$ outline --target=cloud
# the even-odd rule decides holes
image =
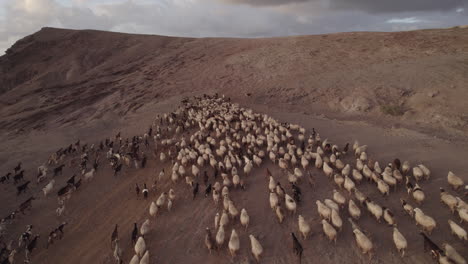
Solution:
[[[423,22],[424,21],[415,17],[408,17],[406,18],[393,18],[386,21],[387,23],[402,24],[411,24]]]
[[[460,4],[452,8],[456,0],[439,1],[449,4],[437,6],[433,0],[423,0],[432,11],[414,11],[413,1],[419,4],[421,0],[406,1],[409,9],[396,13],[378,13],[392,9],[380,0],[367,1],[361,0],[300,0],[296,1],[280,0],[250,0],[47,0],[0,0],[6,3],[0,6],[0,54],[20,38],[33,33],[45,26],[49,26],[76,29],[94,29],[124,32],[193,37],[265,37],[316,34],[352,31],[383,31],[406,30],[421,28],[447,27],[464,24],[468,24],[468,17],[465,11],[468,6]],[[399,4],[402,11],[403,9],[403,0],[395,0],[391,3]],[[375,3],[382,3],[375,14],[368,11],[376,9]],[[357,4],[346,9],[344,2]]]

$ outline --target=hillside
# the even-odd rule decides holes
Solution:
[[[212,38],[198,39],[126,34],[85,30],[81,31],[45,28],[19,41],[0,58],[1,120],[0,124],[3,129],[40,129],[69,126],[77,123],[102,121],[113,115],[121,117],[146,105],[176,95],[193,92],[217,92],[252,103],[269,105],[286,104],[294,111],[313,113],[319,112],[338,119],[364,118],[388,125],[425,129],[443,136],[466,136],[468,131],[468,107],[462,95],[468,93],[468,63],[468,28],[458,28],[386,33],[365,32],[263,39],[220,39]]]
[[[177,195],[171,212],[163,209],[154,220],[152,231],[146,238],[153,263],[256,263],[250,252],[249,234],[254,234],[265,248],[261,263],[296,263],[297,259],[292,252],[291,231],[299,235],[296,216],[303,215],[311,225],[311,236],[306,240],[299,238],[304,248],[303,263],[435,263],[423,249],[423,241],[414,222],[400,207],[400,197],[436,219],[438,225],[430,237],[438,244],[449,242],[467,260],[466,244],[451,234],[446,220],[460,218],[440,202],[439,187],[467,201],[463,190],[453,191],[447,183],[447,171],[453,171],[467,183],[468,168],[464,157],[468,157],[468,106],[465,102],[468,94],[468,28],[457,28],[387,33],[365,32],[263,39],[194,39],[81,30],[44,29],[19,41],[0,58],[0,178],[22,161],[25,178],[19,182],[32,181],[26,193],[17,195],[16,185],[11,181],[0,185],[0,218],[4,218],[30,196],[36,197],[31,208],[7,225],[5,240],[17,240],[28,224],[34,224],[34,233],[40,234],[38,245],[32,255],[32,263],[49,264],[114,263],[109,237],[118,223],[124,263],[128,263],[133,255],[130,236],[133,223],[140,225],[147,217],[149,204],[172,187]],[[225,244],[223,249],[210,255],[204,244],[205,227],[210,227],[214,235],[214,215],[222,210],[214,206],[212,196],[203,197],[205,186],[199,177],[200,189],[197,198],[192,199],[192,189],[183,179],[176,184],[169,180],[172,165],[170,161],[160,161],[159,154],[169,150],[150,141],[149,148],[140,143],[140,150],[148,156],[147,168],[124,167],[120,175],[115,176],[106,155],[107,150],[89,153],[91,162],[99,154],[100,166],[93,180],[82,184],[66,203],[65,215],[56,217],[57,192],[73,174],[83,177],[76,163],[82,152],[69,155],[61,162],[50,165],[46,181],[36,183],[37,168],[53,153],[79,140],[90,147],[108,138],[113,140],[118,133],[125,139],[144,135],[150,126],[157,127],[157,116],[175,111],[183,99],[206,94],[222,94],[233,103],[283,122],[298,124],[306,129],[306,139],[314,130],[340,148],[356,140],[368,146],[367,154],[383,168],[394,159],[408,160],[412,166],[424,163],[431,171],[431,179],[419,182],[427,198],[420,206],[408,195],[403,182],[387,196],[382,196],[373,183],[364,181],[357,188],[373,200],[391,209],[397,220],[397,226],[409,242],[404,259],[399,256],[392,241],[392,229],[383,220],[379,224],[362,205],[362,217],[358,222],[376,245],[371,262],[356,246],[346,210],[340,210],[344,225],[335,245],[324,236],[315,201],[332,198],[332,189],[340,189],[320,169],[314,168],[314,160],[305,172],[310,173],[315,180],[315,186],[309,186],[306,178],[298,182],[303,194],[295,216],[287,214],[284,222],[279,224],[269,205],[266,172],[267,167],[288,193],[292,192],[286,172],[265,158],[261,167],[254,167],[250,175],[240,174],[246,184],[246,190],[230,189],[230,196],[238,209],[246,208],[252,220],[247,231],[237,223],[226,228],[226,242],[233,227],[239,233],[241,249],[233,261]],[[151,186],[163,168],[166,172],[165,177],[150,194],[148,200],[135,196],[135,184]],[[45,249],[49,232],[67,220],[64,238]],[[174,130],[163,132],[163,138],[174,138],[180,146],[181,134],[174,133],[176,125],[163,125]],[[53,178],[57,181],[52,194],[45,198],[41,189]],[[183,134],[187,140],[199,127],[194,121]],[[354,167],[357,160],[350,151],[341,159]],[[65,163],[62,175],[53,176],[53,168]],[[210,183],[215,182],[213,169],[206,165]],[[18,263],[22,263],[24,252],[17,254]],[[347,199],[354,197],[341,189]],[[207,107],[218,107],[213,101]],[[462,225],[468,231],[467,222]]]

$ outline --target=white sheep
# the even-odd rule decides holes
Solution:
[[[323,172],[324,172],[326,176],[331,177],[333,174],[333,168],[330,167],[327,162],[323,162]]]
[[[144,254],[139,263],[140,264],[148,264],[150,263],[149,260],[150,259],[149,254],[149,250],[146,250],[145,254]]]
[[[330,241],[334,241],[335,245],[336,244],[337,238],[337,232],[335,229],[327,220],[323,219],[322,222],[323,231]]]
[[[165,204],[166,200],[166,194],[164,191],[158,198],[156,202],[156,206],[159,208],[160,208]]]
[[[449,171],[448,173],[447,180],[450,185],[451,185],[454,190],[458,190],[460,187],[464,185],[464,183],[463,179],[462,179],[453,173],[454,172]]]
[[[151,230],[150,220],[148,219],[146,219],[143,223],[140,228],[140,233],[143,237],[148,234]]]
[[[342,229],[342,220],[339,214],[339,211],[332,209],[331,212],[331,222],[335,228],[336,227],[340,232]]]
[[[47,197],[47,195],[51,192],[53,188],[55,183],[55,179],[53,179],[42,189],[45,197]]]
[[[467,235],[467,234],[466,230],[465,230],[453,221],[449,219],[448,221],[451,231],[452,234],[457,236],[460,239],[466,241],[468,240]]]
[[[317,209],[317,210],[321,218],[324,219],[331,220],[331,209],[320,201],[318,200],[316,201]]]
[[[223,244],[225,239],[225,235],[224,226],[222,225],[221,224],[216,235],[216,242],[218,246],[218,248],[221,248]]]
[[[355,187],[355,185],[354,181],[353,181],[347,176],[345,176],[344,183],[344,187],[349,193],[350,195],[352,191]]]
[[[341,189],[345,180],[340,174],[334,174],[333,178],[336,185]]]
[[[423,173],[424,179],[427,180],[430,178],[431,173],[429,169],[424,165],[423,164],[419,164],[418,166],[421,170]]]
[[[155,201],[151,202],[149,209],[149,212],[150,216],[155,217],[157,213],[158,209],[158,207],[157,207],[155,202],[153,202]]]
[[[232,200],[227,204],[229,204],[228,207],[229,214],[231,217],[232,218],[236,218],[239,214],[239,213],[238,209],[237,209],[232,201]]]
[[[375,203],[369,199],[368,199],[364,201],[364,203],[366,206],[369,212],[375,217],[378,222],[380,222],[380,218],[381,218],[383,214],[383,210],[381,206],[376,203]]]
[[[369,254],[369,259],[373,258],[372,257],[373,244],[371,240],[362,232],[358,229],[354,229],[353,232],[354,233],[356,242],[358,246],[361,250],[363,254]]]
[[[353,219],[357,220],[359,219],[361,215],[361,211],[359,207],[355,204],[354,200],[350,199],[348,205],[348,211],[351,216]]]
[[[236,229],[232,229],[232,230],[229,242],[228,243],[228,247],[231,254],[232,258],[234,258],[237,252],[240,248],[240,243],[239,238],[235,230]]]
[[[446,256],[456,264],[466,264],[467,262],[451,245],[447,243],[443,243],[442,246],[443,250],[444,249]]]
[[[255,258],[258,263],[260,260],[260,258],[263,252],[263,248],[257,239],[251,234],[249,236],[251,244],[251,251]]]
[[[89,172],[85,173],[84,173],[83,177],[84,175],[84,180],[87,181],[89,181],[93,179],[95,171],[94,167],[93,170],[92,168]]]
[[[245,208],[244,207],[241,211],[240,217],[240,221],[242,225],[243,226],[244,226],[246,230],[247,230],[249,223],[250,219]]]
[[[346,204],[346,198],[339,192],[335,189],[333,191],[333,200],[337,203],[342,207]]]
[[[297,205],[293,198],[287,194],[285,194],[285,200],[286,208],[293,214],[295,214],[297,207]]]
[[[415,179],[417,182],[424,178],[424,174],[420,167],[413,167],[413,175]]]
[[[281,206],[280,207],[279,205],[275,207],[275,212],[278,220],[280,224],[282,223],[285,217],[282,209]]]
[[[298,222],[299,230],[301,233],[304,239],[304,240],[308,238],[307,237],[311,229],[309,224],[307,222],[302,215],[299,215],[298,218]]]
[[[423,191],[419,185],[417,184],[415,184],[415,186],[412,191],[412,195],[414,199],[418,204],[422,204],[422,203],[425,199],[425,195]]]
[[[441,202],[442,202],[448,206],[452,213],[452,215],[455,211],[456,207],[458,203],[457,199],[452,195],[448,193],[442,188],[440,188],[440,196]]]
[[[140,260],[137,254],[135,254],[130,261],[129,264],[139,264]]]
[[[227,226],[229,222],[229,218],[227,213],[226,210],[224,210],[221,216],[220,221],[220,226]]]
[[[404,236],[400,233],[396,226],[394,226],[393,231],[393,240],[396,247],[396,248],[401,255],[403,257],[404,257],[405,251],[407,248],[407,241]]]
[[[138,257],[142,257],[144,253],[146,250],[146,244],[144,238],[141,236],[140,236],[135,244],[134,248],[135,252],[138,256]]]
[[[424,230],[431,234],[433,229],[436,228],[436,224],[435,220],[431,217],[427,215],[424,214],[422,210],[418,208],[414,208],[414,217],[416,221],[416,224],[422,226]]]
[[[461,220],[460,219],[460,223],[464,222],[468,222],[468,208],[466,207],[462,207],[464,206],[459,203],[457,206],[457,211]]]

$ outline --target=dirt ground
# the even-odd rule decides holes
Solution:
[[[134,255],[129,241],[133,222],[140,224],[148,217],[149,203],[172,186],[168,182],[160,185],[155,193],[150,193],[150,200],[137,199],[134,190],[134,184],[146,182],[150,186],[162,168],[169,170],[169,164],[163,164],[151,157],[147,169],[126,169],[123,175],[114,178],[108,165],[99,170],[93,181],[83,185],[66,204],[66,215],[59,219],[55,214],[57,200],[55,195],[45,198],[39,192],[45,183],[32,187],[28,194],[17,197],[12,184],[2,185],[2,215],[7,214],[28,196],[35,193],[39,199],[33,202],[33,209],[7,228],[14,238],[18,237],[27,224],[33,224],[42,236],[37,250],[33,254],[33,263],[111,263],[110,237],[114,224],[118,223],[124,250],[124,264]],[[281,121],[299,123],[309,130],[315,128],[322,136],[342,145],[355,139],[369,146],[369,156],[385,164],[397,157],[403,160],[409,160],[412,164],[423,163],[431,169],[433,177],[421,185],[427,197],[421,208],[436,219],[438,226],[431,237],[436,243],[449,242],[467,258],[466,245],[450,234],[447,219],[457,219],[439,200],[439,186],[447,189],[446,174],[449,169],[466,179],[468,171],[462,158],[468,155],[467,142],[451,142],[402,128],[389,129],[353,121],[344,122],[305,114],[290,112],[278,105],[273,108],[258,104],[246,106],[263,113],[268,113]],[[203,243],[205,226],[213,228],[213,221],[216,211],[210,198],[205,198],[201,195],[192,201],[191,191],[183,182],[175,187],[177,195],[172,212],[163,211],[154,221],[154,230],[147,239],[151,253],[151,263],[231,263],[227,249],[210,256]],[[298,232],[297,217],[288,216],[283,224],[279,224],[269,206],[265,168],[268,167],[284,186],[288,186],[287,181],[278,168],[267,161],[266,165],[255,169],[246,181],[247,191],[233,190],[232,198],[240,209],[245,207],[251,218],[250,228],[246,231],[238,224],[234,226],[241,237],[241,251],[233,263],[254,263],[247,234],[252,233],[259,237],[265,251],[262,263],[295,263],[296,259],[292,252],[290,232]],[[356,247],[349,224],[345,222],[336,246],[329,242],[323,235],[315,203],[317,199],[331,198],[334,185],[321,171],[313,168],[311,172],[317,180],[316,188],[312,188],[305,182],[299,184],[305,194],[297,212],[312,223],[312,236],[302,242],[305,249],[303,263],[369,263],[367,257],[363,257]],[[413,221],[404,214],[399,204],[399,198],[403,197],[414,205],[414,201],[408,197],[402,185],[387,198],[383,198],[373,185],[364,182],[359,189],[395,213],[400,231],[406,236],[409,246],[406,257],[402,259],[398,256],[392,241],[392,228],[377,223],[366,211],[358,224],[369,233],[376,246],[376,254],[371,263],[432,263],[429,255],[423,252],[423,242]],[[26,167],[26,175],[32,178],[34,169],[44,161],[48,153],[79,138],[86,136],[86,142],[98,142],[101,138],[114,135],[121,123],[104,131],[99,128],[90,128],[67,134],[58,132],[11,139],[3,143],[2,159],[8,152],[13,160],[22,160]],[[155,113],[170,111],[182,97],[177,97],[144,109],[121,120],[125,125],[121,135],[132,135],[145,130]],[[45,250],[47,232],[65,220],[69,223],[64,239]],[[76,171],[66,168],[63,175],[55,177],[60,187]],[[346,162],[354,162],[352,156],[347,156]],[[3,165],[2,171],[12,169]]]
[[[310,131],[314,128],[325,138],[341,146],[356,139],[369,146],[368,155],[384,165],[397,157],[414,165],[423,163],[432,171],[431,179],[421,184],[427,199],[420,208],[435,219],[438,225],[431,237],[438,245],[448,241],[468,260],[468,246],[450,234],[447,219],[459,220],[440,202],[439,187],[450,189],[446,180],[448,170],[453,171],[467,182],[468,132],[467,84],[468,29],[452,29],[391,33],[352,33],[257,40],[225,39],[184,39],[99,32],[50,29],[46,28],[15,45],[0,61],[2,91],[0,95],[0,177],[13,169],[18,161],[23,161],[26,179],[35,179],[37,167],[46,161],[51,153],[80,139],[90,145],[121,132],[123,137],[143,134],[157,114],[172,111],[185,96],[217,92],[231,97],[233,101],[259,112],[268,114],[281,121],[300,124]],[[6,238],[17,240],[29,223],[40,236],[38,248],[32,253],[32,263],[113,263],[110,236],[115,224],[119,224],[121,241],[124,248],[124,263],[128,263],[133,254],[130,238],[133,222],[140,224],[148,217],[148,206],[164,191],[173,187],[177,195],[172,212],[165,211],[154,220],[154,229],[146,240],[149,245],[152,263],[254,263],[248,233],[258,237],[264,249],[263,263],[296,263],[289,232],[298,232],[297,217],[288,216],[281,226],[269,206],[268,182],[264,176],[266,167],[287,187],[287,180],[277,167],[268,162],[247,178],[245,191],[235,190],[231,195],[238,208],[247,208],[251,223],[247,231],[237,224],[241,248],[238,256],[231,261],[227,248],[210,256],[203,243],[206,226],[214,229],[215,210],[212,200],[201,195],[192,201],[191,192],[183,182],[174,187],[169,182],[161,184],[148,200],[136,199],[134,183],[150,185],[162,169],[169,170],[169,166],[150,156],[147,169],[125,169],[123,175],[114,177],[108,163],[99,169],[93,181],[83,184],[66,204],[65,216],[58,218],[55,214],[57,195],[44,197],[41,190],[49,180],[38,185],[34,182],[28,192],[17,197],[14,184],[0,184],[0,217],[4,217],[31,195],[36,196],[32,209],[9,225]],[[405,258],[400,258],[392,242],[392,228],[377,222],[365,210],[359,224],[370,236],[376,247],[376,253],[371,262],[359,252],[347,221],[335,246],[324,237],[314,201],[331,198],[334,185],[321,171],[314,168],[310,170],[317,182],[314,188],[302,181],[303,200],[297,211],[311,223],[312,236],[302,242],[304,249],[303,263],[433,263],[428,254],[423,252],[423,241],[415,224],[401,209],[398,199],[403,198],[415,205],[402,185],[386,199],[369,183],[363,183],[358,189],[395,213],[400,230],[408,240],[409,246]],[[48,233],[63,221],[68,221],[63,239],[45,249]],[[65,167],[63,175],[57,176],[55,191],[77,170]],[[392,105],[405,112],[401,115],[393,116],[382,112],[382,106]],[[354,165],[354,158],[349,154],[345,161]]]

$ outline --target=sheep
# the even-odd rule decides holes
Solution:
[[[356,168],[358,172],[362,171],[364,167],[364,163],[359,159],[356,159]]]
[[[302,156],[301,159],[301,164],[304,170],[306,170],[307,166],[308,168],[309,162],[305,156]]]
[[[389,193],[389,185],[384,181],[380,179],[378,179],[377,182],[377,186],[378,190],[382,193],[381,194],[385,196],[386,194],[388,197]]]
[[[323,165],[323,161],[320,155],[316,155],[315,163],[315,167],[318,169],[321,169]],[[332,169],[328,166],[327,164],[327,168]]]
[[[116,238],[115,243],[115,247],[113,253],[113,255],[117,263],[118,264],[122,263],[121,262],[122,254],[122,249],[119,245],[119,243],[118,245],[119,240],[120,239]]]
[[[148,219],[146,219],[142,225],[140,227],[140,233],[142,236],[143,237],[151,231],[150,220]]]
[[[251,244],[251,251],[255,258],[257,262],[258,263],[263,252],[263,248],[257,239],[251,234],[249,236]]]
[[[299,168],[295,168],[294,171],[294,175],[299,179],[301,179],[303,177],[303,173],[302,172]]]
[[[282,223],[285,217],[282,209],[279,203],[275,208],[275,212],[278,220],[280,224]]]
[[[238,215],[239,214],[238,209],[237,209],[232,201],[229,201],[228,209],[229,213],[229,214],[231,217],[232,218],[236,218]]]
[[[343,176],[349,176],[351,171],[351,166],[348,164],[346,164],[344,168],[343,168],[341,172]]]
[[[227,226],[229,222],[229,218],[227,213],[225,209],[221,215],[219,224],[221,225],[219,226]]]
[[[359,208],[355,203],[354,200],[350,199],[348,205],[348,211],[352,218],[356,220],[359,220],[361,214],[361,210]]]
[[[356,198],[362,205],[367,197],[356,188],[353,189],[355,198]]]
[[[380,218],[381,218],[383,214],[383,210],[382,207],[372,201],[368,198],[364,201],[364,203],[369,212],[375,217],[378,222],[380,222]]]
[[[418,166],[423,173],[424,179],[427,180],[430,178],[431,173],[429,169],[424,165],[423,164],[419,164]]]
[[[456,264],[466,264],[467,262],[451,245],[447,243],[443,243],[442,246],[443,250],[444,249],[446,256]]]
[[[155,202],[153,202],[155,201],[151,202],[149,209],[149,212],[150,216],[155,217],[158,211],[158,208]]]
[[[342,207],[346,204],[346,198],[339,192],[335,189],[333,191],[333,200],[336,202]]]
[[[164,191],[158,198],[156,202],[156,206],[159,208],[160,208],[165,204],[166,200],[166,194]]]
[[[92,168],[89,172],[85,173],[84,173],[83,177],[84,175],[84,180],[87,181],[89,181],[93,179],[95,171],[94,167],[93,170]]]
[[[358,170],[354,169],[353,170],[353,171],[351,175],[352,175],[354,180],[358,183],[360,183],[362,180],[362,175]]]
[[[468,208],[465,207],[464,208],[462,204],[458,203],[457,208],[458,213],[461,220],[460,219],[460,223],[464,222],[468,222]]]
[[[333,209],[331,211],[331,222],[335,228],[336,227],[340,232],[342,229],[342,220],[340,216],[338,211]]]
[[[169,212],[173,209],[172,208],[173,203],[171,199],[168,199],[167,208]]]
[[[393,186],[396,191],[397,183],[397,179],[393,177],[391,173],[384,173],[386,172],[382,173],[382,178],[384,182],[390,186]]]
[[[396,225],[396,221],[394,216],[390,209],[386,208],[387,207],[382,207],[383,211],[383,217],[386,222],[387,222],[389,226],[393,226]]]
[[[412,190],[412,195],[415,201],[420,205],[425,199],[425,195],[424,193],[418,184],[416,184],[414,188]]]
[[[359,157],[360,160],[365,161],[367,160],[367,153],[365,152],[361,152],[360,156]]]
[[[140,262],[140,260],[137,254],[135,254],[130,261],[129,264],[139,264]]]
[[[448,221],[451,231],[452,235],[456,235],[459,239],[466,241],[468,240],[467,235],[467,234],[466,230],[465,230],[453,221],[449,219]]]
[[[396,248],[401,255],[401,257],[404,257],[405,253],[406,248],[407,250],[407,241],[405,238],[397,228],[395,225],[393,228],[393,241],[396,247]]]
[[[352,191],[355,187],[355,183],[347,176],[345,176],[344,183],[344,187],[348,192],[350,195]]]
[[[331,177],[332,174],[333,176],[333,168],[330,167],[327,162],[323,162],[323,172],[324,172],[326,176]]]
[[[453,196],[448,193],[442,188],[440,188],[440,196],[441,202],[442,202],[448,206],[452,213],[453,214],[458,203],[457,199]]]
[[[335,229],[327,220],[323,219],[322,221],[322,225],[324,234],[328,237],[329,240],[334,242],[336,245],[337,237],[337,232]]]
[[[341,189],[343,185],[345,179],[340,175],[338,174],[334,174],[334,181],[337,186]]]
[[[412,206],[405,201],[406,200],[400,199],[401,204],[405,212],[412,218],[414,217],[414,211],[413,206]]]
[[[297,207],[296,203],[292,197],[287,194],[285,194],[285,200],[286,208],[293,214],[295,214]]]
[[[268,187],[270,191],[271,192],[275,190],[276,186],[275,182],[272,176],[270,176],[269,183]]]
[[[135,244],[134,248],[135,252],[138,256],[138,257],[142,257],[146,249],[146,244],[144,238],[141,236],[140,236]]]
[[[324,201],[325,205],[331,209],[333,209],[337,211],[341,210],[340,209],[339,205],[335,202],[334,201],[329,199],[325,199]]]
[[[209,228],[207,226],[206,231],[205,240],[205,244],[207,248],[208,249],[210,254],[211,254],[212,249],[216,248],[215,247],[215,242],[211,234],[211,232]]]
[[[462,179],[456,175],[451,171],[448,172],[447,180],[449,184],[450,185],[451,185],[454,190],[458,190],[460,187],[464,185],[464,183],[463,179]]]
[[[417,182],[419,182],[422,178],[423,180],[424,174],[420,167],[413,167],[413,171],[412,169],[413,175],[414,177]]]
[[[216,235],[216,239],[217,247],[220,248],[221,248],[223,244],[225,239],[225,235],[224,226],[222,225],[220,225],[218,231]]]
[[[356,242],[358,246],[361,250],[363,254],[369,254],[369,259],[372,259],[372,255],[373,245],[372,241],[362,232],[358,229],[354,229],[353,232],[354,233]]]
[[[245,230],[247,230],[249,223],[250,218],[249,217],[245,208],[244,207],[241,211],[240,218],[241,225],[245,227]]]
[[[404,175],[406,176],[409,171],[411,167],[409,161],[404,161],[402,165],[401,170],[403,174]]]
[[[371,169],[366,165],[364,165],[362,172],[363,175],[365,175],[363,176],[367,178],[367,180],[370,180],[372,173]]]
[[[141,259],[139,264],[149,264],[149,250],[146,250],[146,251],[142,258]]]
[[[321,218],[324,219],[331,220],[331,209],[321,202],[322,201],[317,200],[316,202],[317,206],[317,210]]]
[[[431,217],[427,215],[424,214],[422,210],[418,208],[414,208],[414,218],[416,221],[416,225],[418,225],[422,226],[422,228],[430,234],[431,234],[434,228],[436,228],[436,224],[435,220]]]
[[[228,243],[228,247],[232,257],[233,259],[235,256],[237,251],[239,251],[240,245],[239,237],[238,236],[235,230],[236,229],[232,229],[232,230],[229,242]]]
[[[298,221],[299,231],[300,231],[302,235],[304,240],[306,240],[309,233],[311,229],[310,226],[307,222],[302,215],[299,215],[298,217]]]

